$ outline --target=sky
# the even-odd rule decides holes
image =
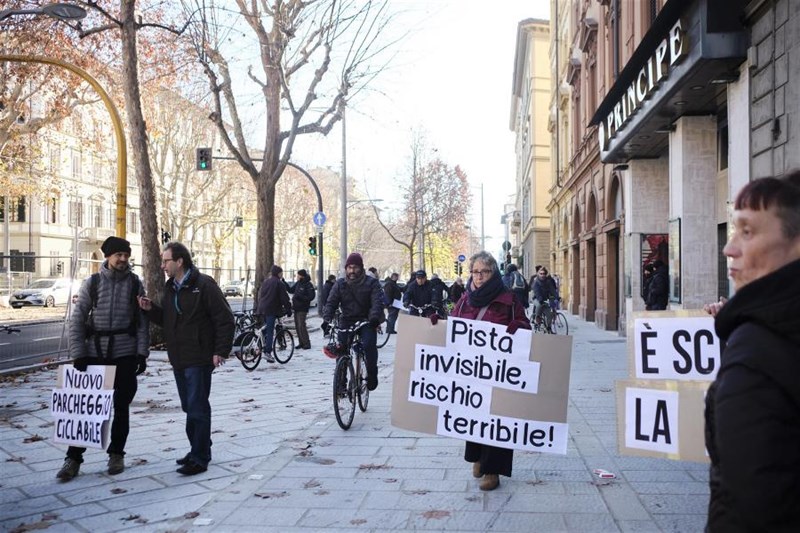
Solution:
[[[515,188],[516,160],[514,150],[515,138],[510,126],[512,80],[518,22],[528,18],[549,19],[549,0],[499,0],[492,2],[469,0],[391,0],[391,7],[402,11],[399,21],[407,36],[399,46],[389,69],[382,73],[369,91],[358,96],[346,112],[346,174],[356,179],[357,188],[366,195],[388,201],[395,197],[391,188],[392,178],[408,168],[412,131],[423,130],[428,144],[449,166],[459,165],[466,173],[472,186],[473,208],[470,215],[476,236],[480,234],[481,221],[480,188],[483,183],[486,248],[496,256],[505,237],[505,226],[500,224],[505,205],[512,201]],[[342,150],[342,132],[338,125],[325,139],[298,141],[292,157],[307,164],[341,168]]]

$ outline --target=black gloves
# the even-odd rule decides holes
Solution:
[[[137,365],[136,374],[137,376],[141,374],[146,371],[147,365],[147,357],[143,355],[138,355],[137,358]]]
[[[89,363],[90,357],[81,357],[74,360],[73,365],[75,369],[80,371],[85,372]]]
[[[288,318],[290,318],[292,315],[292,311],[291,309],[287,311],[286,316]]]
[[[330,331],[331,327],[329,323],[325,321],[323,321],[321,325],[321,328],[323,332],[326,336],[330,334]]]
[[[379,318],[373,318],[369,319],[369,324],[371,328],[377,328],[380,324],[381,322]]]

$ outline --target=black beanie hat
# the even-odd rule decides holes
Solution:
[[[122,238],[112,236],[107,238],[101,246],[101,250],[104,254],[104,257],[108,257],[116,253],[121,252],[131,254],[130,242]]]

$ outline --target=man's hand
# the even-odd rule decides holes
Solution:
[[[321,325],[321,328],[323,332],[326,336],[330,334],[330,329],[331,327],[329,323],[325,321],[323,321]]]
[[[137,358],[137,365],[136,374],[137,376],[145,372],[145,371],[147,367],[147,357],[143,355],[138,355]]]
[[[436,313],[432,313],[434,314],[429,315],[429,317],[431,324],[435,326],[438,322],[441,317]]]
[[[152,308],[152,302],[148,297],[144,296],[138,296],[137,298],[140,309],[144,311],[150,311]]]
[[[225,362],[225,358],[219,355],[213,355],[212,362],[213,360],[213,364],[214,368],[222,366]]]
[[[84,372],[87,370],[88,363],[90,358],[88,357],[81,357],[76,359],[75,360],[73,364],[73,365],[75,369]]]
[[[703,310],[713,317],[716,317],[719,312],[727,301],[726,297],[720,297],[718,302],[715,302],[710,304],[706,304],[703,306]]]
[[[373,318],[369,319],[369,326],[374,329],[378,327],[380,324],[380,319],[376,318]]]

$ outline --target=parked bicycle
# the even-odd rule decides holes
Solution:
[[[367,386],[366,356],[360,333],[363,328],[368,327],[368,322],[361,321],[348,328],[340,329],[334,325],[330,330],[328,346],[323,351],[329,357],[336,358],[333,380],[333,405],[337,422],[342,429],[346,430],[350,428],[354,418],[356,403],[363,413],[367,410],[369,398],[369,390]],[[339,343],[340,339],[344,339],[344,344]]]
[[[235,345],[240,347],[236,354],[245,369],[252,371],[257,368],[264,353],[264,341],[262,328],[254,322],[247,331],[243,332],[235,341]],[[291,359],[295,348],[295,342],[292,333],[284,326],[280,317],[276,319],[271,350],[271,355],[277,363],[286,364]]]
[[[11,326],[7,325],[0,325],[0,333],[5,333],[10,334],[19,333],[22,331],[18,328],[15,328]]]

